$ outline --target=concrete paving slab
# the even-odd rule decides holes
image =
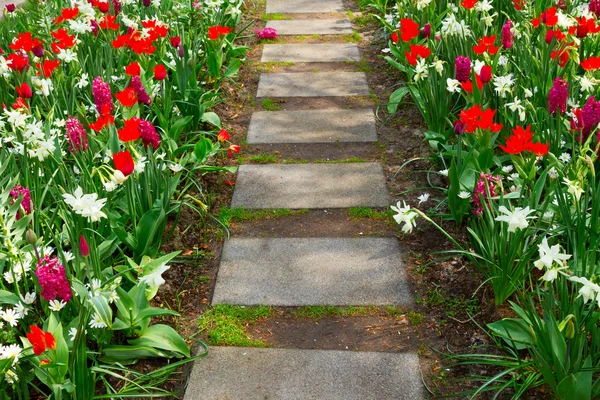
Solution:
[[[261,62],[353,62],[357,62],[361,60],[359,50],[357,44],[264,44]]]
[[[184,400],[333,400],[420,400],[424,398],[421,380],[418,356],[414,354],[339,351],[335,350],[300,350],[296,349],[211,347],[207,356],[195,362],[186,392]]]
[[[231,238],[225,242],[213,297],[212,304],[260,305],[285,306],[326,305],[340,306],[345,305],[359,306],[374,305],[411,305],[411,295],[404,270],[399,242],[394,238]]]
[[[327,97],[338,96],[367,96],[370,94],[365,72],[299,72],[297,73],[273,73],[261,74],[258,87],[257,97],[319,97],[323,96]]]
[[[266,27],[276,29],[279,35],[311,35],[316,34],[323,35],[352,34],[352,25],[350,20],[271,20],[267,22]]]
[[[274,208],[342,208],[363,206],[370,207],[388,207],[391,201],[388,195],[382,165],[378,163],[350,163],[324,164],[287,164],[243,165],[239,166],[238,175],[232,201],[232,207],[241,207],[253,209]]]
[[[347,142],[372,142],[377,141],[376,125],[374,113],[371,109],[333,110],[269,111],[253,112],[247,135],[248,144],[265,143],[324,143]]]
[[[321,13],[344,12],[345,10],[343,6],[342,0],[267,0],[266,13]]]

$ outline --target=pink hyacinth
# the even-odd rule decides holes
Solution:
[[[274,39],[278,37],[277,31],[273,28],[263,28],[265,29],[255,31],[259,39]]]
[[[488,190],[491,198],[497,195],[496,191],[495,184],[500,181],[500,177],[489,174],[485,174],[482,172],[473,192],[473,200],[476,206],[476,209],[472,211],[478,216],[481,216],[483,212],[483,205],[482,200],[489,204],[487,201],[488,197]]]
[[[160,137],[155,128],[150,122],[142,119],[139,125],[139,132],[141,132],[141,138],[145,147],[151,145],[155,151],[160,145]]]
[[[595,14],[597,18],[599,15],[600,17],[600,0],[590,0],[589,7],[589,11]]]
[[[99,27],[97,22],[96,20],[92,20],[90,21],[91,29],[92,33],[96,36],[98,36],[99,31]]]
[[[77,154],[81,151],[86,151],[88,148],[88,141],[86,132],[83,126],[80,121],[76,118],[69,116],[66,122],[66,138],[69,143],[70,149],[73,154]]]
[[[556,114],[557,110],[561,113],[565,113],[567,104],[568,92],[568,84],[563,78],[559,77],[554,80],[553,85],[549,92],[548,96],[548,100],[549,110],[552,114]]]
[[[31,198],[29,189],[20,185],[16,185],[9,193],[12,198],[11,205],[13,205],[17,199],[21,196],[23,196],[20,206],[21,208],[27,215],[31,213],[32,208],[31,203]],[[16,218],[18,220],[21,218],[20,211],[17,211]]]
[[[455,79],[461,82],[466,82],[470,80],[471,70],[471,61],[468,57],[462,56],[458,56],[455,61],[456,77]]]
[[[510,49],[513,45],[514,41],[513,36],[511,30],[512,23],[510,20],[506,20],[508,21],[502,26],[501,33],[501,43],[503,48],[506,49]]]
[[[38,277],[38,281],[42,289],[41,296],[48,301],[53,300],[57,297],[66,302],[72,297],[71,288],[66,276],[65,269],[62,265],[60,265],[57,258],[50,258],[46,256],[38,262],[36,269],[36,276]]]
[[[581,113],[581,122],[583,126],[582,133],[583,137],[580,139],[586,140],[589,134],[600,122],[600,103],[595,100],[594,96],[591,96],[583,107]]]
[[[119,0],[111,0],[113,7],[115,15],[116,16],[118,16],[121,11],[122,7],[121,1]]]
[[[111,90],[109,84],[104,81],[99,75],[93,80],[92,87],[92,92],[94,99],[95,105],[98,112],[102,115],[106,115],[112,113],[114,107]]]
[[[153,102],[152,101],[145,89],[141,80],[138,76],[133,76],[131,79],[129,86],[133,89],[134,89],[136,93],[138,98],[138,102],[144,104],[149,105]]]

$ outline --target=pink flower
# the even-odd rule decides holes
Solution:
[[[160,137],[155,128],[150,122],[142,119],[140,122],[138,130],[141,132],[141,137],[142,141],[145,146],[151,145],[155,151],[160,145]]]
[[[471,61],[468,57],[462,56],[458,56],[455,61],[456,76],[456,80],[462,82],[466,82],[470,80],[471,70]]]
[[[66,122],[66,138],[69,143],[71,152],[75,154],[79,153],[81,151],[86,151],[88,148],[88,144],[87,135],[85,130],[83,126],[79,120],[73,117],[69,116]]]
[[[600,16],[600,0],[591,0],[589,4],[589,11],[595,14],[597,17]]]
[[[109,84],[104,81],[99,75],[93,80],[92,87],[92,92],[94,99],[95,105],[98,112],[102,115],[106,115],[112,113],[114,106],[112,98],[111,90]]]
[[[582,140],[586,140],[589,134],[600,122],[600,102],[595,101],[594,96],[591,96],[583,107],[581,113],[581,123],[583,126],[582,134],[583,134]]]
[[[277,31],[273,28],[263,28],[265,29],[255,31],[259,39],[274,39],[278,37]]]
[[[70,285],[67,279],[64,267],[58,263],[58,259],[46,256],[38,262],[36,269],[36,276],[38,277],[38,281],[42,289],[41,296],[48,301],[53,300],[58,297],[67,303],[72,296]]]
[[[549,92],[548,98],[549,110],[552,114],[556,114],[557,110],[561,113],[565,113],[566,109],[568,94],[568,83],[563,80],[565,79],[559,77],[554,80],[553,85]]]
[[[512,24],[510,20],[506,20],[508,21],[502,26],[501,35],[501,39],[502,47],[505,49],[510,49],[513,45],[514,41],[511,29]]]
[[[489,174],[485,174],[482,172],[473,192],[473,200],[477,208],[473,211],[477,216],[481,216],[483,212],[483,208],[482,199],[487,202],[488,196],[488,189],[491,198],[497,195],[494,183],[501,181],[500,177],[496,177]]]
[[[112,2],[115,15],[116,16],[118,16],[122,8],[122,5],[120,0],[111,0]]]
[[[144,104],[149,105],[153,102],[147,93],[143,85],[139,76],[133,76],[131,79],[129,86],[133,89],[134,89],[137,95],[138,101],[139,102]]]
[[[31,198],[29,189],[20,185],[16,185],[9,193],[13,199],[11,202],[11,205],[14,204],[17,199],[21,196],[23,196],[23,198],[20,205],[25,214],[30,214],[32,209],[31,204]],[[16,217],[17,220],[19,220],[21,216],[18,210]]]

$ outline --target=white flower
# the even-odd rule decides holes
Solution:
[[[475,61],[473,64],[473,69],[476,74],[480,75],[482,67],[485,66],[485,62],[484,61],[476,60]]]
[[[469,199],[471,197],[471,193],[467,191],[461,191],[460,193],[459,191],[458,197],[462,199]]]
[[[509,173],[514,169],[513,165],[506,165],[508,166],[503,166],[502,169],[503,172],[508,174]]]
[[[172,173],[177,173],[183,170],[183,168],[180,164],[176,163],[171,163],[173,164],[169,164],[168,167],[170,169],[174,172]]]
[[[594,90],[595,80],[590,79],[585,75],[582,76],[578,77],[579,82],[583,91],[589,92],[593,92]]]
[[[578,202],[581,197],[584,191],[579,185],[579,181],[572,181],[567,178],[564,178],[564,182],[568,187],[568,191]]]
[[[73,342],[75,341],[75,336],[77,336],[77,328],[73,328],[69,329],[69,340],[70,338],[72,343]]]
[[[107,325],[101,318],[98,314],[94,314],[92,319],[90,321],[90,327],[95,328],[105,328],[108,326]]]
[[[12,309],[8,309],[0,312],[0,316],[1,316],[3,320],[13,327],[17,326],[18,320],[19,318],[16,312]]]
[[[67,303],[62,300],[50,300],[49,303],[49,309],[53,311],[59,311],[66,306]]]
[[[80,79],[75,86],[81,89],[85,88],[86,87],[89,85],[89,81],[88,79],[89,77],[87,73],[83,73],[80,78]]]
[[[110,303],[112,303],[117,300],[119,299],[119,298],[116,291],[114,290],[112,291],[111,291],[108,298]]]
[[[428,201],[430,197],[430,195],[429,193],[425,193],[419,196],[418,197],[419,202],[418,205],[420,205],[420,204]]]
[[[166,264],[162,264],[149,274],[145,275],[140,278],[140,282],[145,282],[149,288],[153,288],[158,287],[165,283],[165,281],[161,275],[171,267]]]
[[[547,269],[545,273],[541,278],[543,280],[547,282],[552,282],[557,278],[559,273],[563,273],[560,271],[567,269],[567,267],[552,267],[554,268]]]
[[[29,117],[29,115],[25,114],[18,110],[14,110],[12,111],[8,109],[7,108],[4,112],[8,117],[8,122],[16,128],[25,126],[26,122]]]
[[[571,258],[571,255],[565,254],[560,253],[560,248],[559,244],[549,247],[548,242],[545,236],[541,243],[538,247],[539,255],[540,259],[534,262],[534,266],[540,270],[544,268],[552,268],[553,264],[556,263],[563,267],[563,262]]]
[[[424,79],[428,78],[428,66],[425,59],[419,59],[415,67],[415,72],[414,81],[417,82]]]
[[[405,224],[402,228],[403,233],[410,233],[416,225],[415,219],[418,215],[416,212],[412,211],[410,206],[407,206],[404,200],[402,207],[399,201],[394,208],[394,206],[389,207],[393,210],[398,213],[393,217],[398,224],[404,223]]]
[[[584,304],[594,299],[599,300],[600,292],[600,286],[596,284],[591,282],[585,277],[581,277],[571,276],[568,280],[584,285],[579,291],[579,297],[583,297]]]
[[[442,73],[443,75],[444,68],[443,63],[444,65],[444,61],[440,60],[436,58],[432,64],[431,65],[441,77]]]
[[[34,292],[30,293],[26,293],[25,296],[20,296],[22,301],[26,304],[28,304],[29,305],[34,303],[36,297],[36,293]]]
[[[391,50],[388,48],[384,48],[380,51],[385,54],[386,54],[390,52]]]
[[[104,187],[107,192],[111,192],[115,190],[117,188],[117,184],[111,181],[104,183]]]
[[[416,5],[418,10],[421,10],[425,8],[430,5],[431,0],[417,0],[417,4]]]
[[[557,179],[559,177],[558,173],[555,168],[556,167],[552,167],[548,172],[548,176],[552,179]]]
[[[475,10],[479,12],[487,12],[493,9],[493,7],[489,0],[480,0],[475,6]]]
[[[447,169],[443,169],[445,170],[441,170],[438,172],[442,175],[447,177],[449,173],[449,170]]]
[[[524,94],[525,98],[529,98],[533,97],[533,93],[530,89],[524,88]]]
[[[92,28],[91,23],[87,20],[69,20],[69,28],[75,32],[81,34],[85,33],[92,32]]]
[[[143,172],[147,163],[148,162],[146,157],[140,157],[135,164],[134,169],[135,172],[138,173],[138,174]]]
[[[460,93],[461,91],[461,85],[459,81],[455,79],[449,78],[447,78],[447,90],[451,93]]]
[[[504,76],[499,76],[495,77],[493,81],[493,85],[495,86],[495,90],[501,98],[506,98],[507,93],[510,93],[512,87],[515,82],[512,73]]]
[[[8,369],[10,370],[7,370],[4,377],[6,381],[8,384],[12,384],[16,383],[19,379],[18,375],[12,369]],[[11,15],[13,14],[8,14]]]
[[[498,60],[498,65],[501,66],[505,66],[507,65],[509,60],[508,59],[505,55],[501,55]]]
[[[18,302],[15,306],[14,310],[15,310],[16,313],[18,318],[21,319],[28,314],[29,308],[25,307],[22,302]]]
[[[64,201],[72,208],[74,212],[84,217],[87,217],[89,222],[95,222],[107,217],[105,213],[101,211],[107,200],[108,199],[100,199],[99,201],[97,193],[87,194],[83,194],[82,188],[78,187],[72,195],[67,193],[63,194]]]
[[[521,100],[520,100],[516,97],[515,97],[513,102],[504,104],[506,108],[507,107],[513,112],[518,112],[521,123],[522,122],[526,120],[525,108],[522,104]]]
[[[569,153],[565,152],[564,152],[557,158],[561,161],[565,163],[568,163],[571,159],[571,155]]]
[[[111,181],[117,185],[119,185],[125,182],[128,178],[128,176],[126,176],[119,170],[115,170],[112,176]]]
[[[21,347],[15,344],[11,344],[13,345],[1,346],[0,347],[0,359],[6,359],[13,358],[13,362],[12,364],[13,366],[17,364],[22,351]]]
[[[469,26],[465,22],[464,20],[458,22],[454,14],[449,13],[446,18],[442,22],[441,33],[445,36],[458,36],[464,38],[468,36],[472,36],[472,32]]]
[[[505,215],[496,216],[495,220],[498,221],[507,222],[509,225],[508,232],[514,232],[518,229],[524,229],[528,227],[528,219],[537,218],[534,216],[530,216],[528,215],[535,212],[535,210],[530,210],[528,206],[524,208],[516,207],[514,211],[509,210],[504,206],[500,206],[499,211]]]

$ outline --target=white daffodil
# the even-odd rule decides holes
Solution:
[[[101,211],[107,200],[107,199],[98,199],[97,193],[88,194],[84,194],[82,188],[78,187],[72,195],[67,193],[63,194],[64,201],[72,208],[74,212],[84,217],[87,217],[90,222],[95,222],[107,217],[105,213]]]
[[[502,76],[496,76],[493,81],[493,83],[495,90],[501,98],[506,98],[507,94],[511,92],[512,86],[514,85],[515,81],[513,77],[512,73]]]
[[[139,282],[145,282],[148,288],[153,288],[158,287],[165,283],[165,281],[162,277],[162,274],[170,268],[167,264],[163,264],[150,273],[141,277]]]
[[[419,205],[423,203],[428,201],[430,197],[430,195],[429,193],[425,193],[419,196],[418,197],[419,202],[418,205]]]
[[[574,181],[569,180],[568,178],[564,178],[564,182],[568,187],[568,192],[578,201],[579,201],[584,191],[580,186],[579,182],[574,180]]]
[[[444,61],[441,60],[436,58],[432,64],[431,63],[431,67],[433,67],[440,76],[443,74],[444,68],[443,63],[444,65]]]
[[[415,219],[418,215],[416,212],[412,211],[411,207],[409,206],[403,201],[403,205],[399,202],[394,206],[389,207],[394,211],[398,213],[393,217],[398,224],[404,223],[405,224],[402,228],[403,233],[410,233],[416,225]]]
[[[583,285],[579,290],[579,297],[583,298],[584,303],[595,300],[599,300],[600,294],[600,286],[590,281],[584,277],[570,276],[569,280]]]
[[[571,255],[566,254],[562,253],[559,245],[557,244],[550,247],[548,244],[548,240],[545,236],[541,243],[538,246],[539,255],[540,259],[534,262],[534,266],[540,270],[544,268],[551,268],[555,263],[563,266],[565,261],[571,258]]]
[[[449,78],[447,78],[447,90],[451,93],[460,93],[461,91],[461,85],[459,81],[455,79]]]
[[[514,211],[509,210],[504,206],[500,206],[499,211],[506,215],[501,215],[495,218],[496,222],[497,221],[507,222],[509,224],[508,228],[508,232],[514,232],[518,229],[523,229],[527,228],[529,223],[527,219],[533,219],[537,217],[533,216],[528,215],[536,211],[535,210],[531,210],[528,206],[524,208],[516,207]]]

